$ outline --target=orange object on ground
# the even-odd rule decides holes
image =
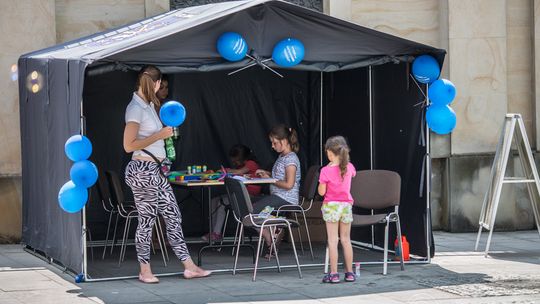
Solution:
[[[409,248],[409,244],[406,238],[406,236],[402,236],[402,241],[403,253],[404,261],[409,261],[410,259]],[[394,245],[396,256],[396,260],[399,260],[400,258],[399,243],[397,238],[394,243]]]

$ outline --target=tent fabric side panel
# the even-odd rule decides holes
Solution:
[[[373,153],[370,150],[370,124],[368,68],[336,72],[325,75],[324,86],[324,138],[334,135],[343,135],[348,139],[351,150],[351,161],[358,170],[370,170],[370,156],[373,155],[373,169],[384,169],[398,172],[402,179],[402,191],[400,210],[402,231],[410,243],[410,252],[422,256],[427,256],[425,214],[426,210],[425,181],[421,179],[423,162],[427,147],[420,144],[421,128],[423,111],[421,106],[413,106],[423,100],[423,96],[414,83],[408,79],[408,71],[406,62],[401,64],[389,64],[372,67],[372,86],[373,98],[372,105]],[[371,228],[353,229],[352,238],[371,244]],[[384,239],[384,226],[375,227],[375,244],[382,246]],[[391,249],[395,238],[395,226],[391,225],[390,235]],[[371,210],[355,209],[356,213],[369,214]],[[421,182],[424,184],[423,193],[419,194]]]
[[[410,244],[410,253],[426,257],[427,249],[426,204],[426,176],[424,164],[426,153],[423,103],[425,98],[410,76],[410,67],[408,63],[398,64],[390,64],[373,67],[373,93],[374,163],[374,169],[384,169],[397,171],[400,175],[402,180],[401,191],[401,199],[399,211],[401,222],[402,233],[407,239]],[[378,233],[378,241],[382,245],[383,235],[382,226]],[[432,242],[431,227],[429,229],[432,255],[436,251]],[[395,239],[395,229],[392,229],[392,246]]]
[[[58,192],[62,185],[70,179],[69,172],[72,163],[64,154],[64,142],[72,135],[80,133],[80,110],[85,63],[77,61],[20,58],[19,63],[19,74],[21,81],[19,86],[21,126],[23,202],[23,243],[28,246],[43,253],[46,257],[51,258],[77,273],[82,267],[81,234],[81,213],[68,214],[58,206]],[[37,93],[29,91],[25,82],[28,76],[35,70],[38,74],[40,89]]]

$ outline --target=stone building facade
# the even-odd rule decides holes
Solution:
[[[483,197],[487,188],[490,168],[504,115],[508,112],[517,112],[523,115],[533,150],[540,146],[540,93],[535,90],[540,84],[540,61],[535,60],[540,53],[540,0],[289,0],[295,3],[380,31],[448,50],[442,77],[452,80],[458,89],[458,94],[452,106],[459,118],[455,132],[447,136],[432,136],[433,168],[432,215],[435,228],[453,231],[468,231],[476,228]],[[21,231],[21,171],[17,82],[11,79],[10,71],[20,54],[114,27],[163,12],[175,7],[221,1],[211,0],[20,0],[4,2],[0,14],[0,50],[0,90],[3,94],[0,112],[0,142],[4,145],[0,152],[0,237],[18,239]],[[497,226],[503,229],[529,229],[534,227],[528,196],[523,187],[505,186]],[[519,162],[513,160],[509,165],[515,174],[519,174]]]

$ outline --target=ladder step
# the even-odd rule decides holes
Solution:
[[[503,183],[534,183],[535,181],[534,179],[518,178],[505,178],[503,181]]]

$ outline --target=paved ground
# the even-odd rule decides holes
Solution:
[[[437,254],[430,265],[409,265],[402,273],[397,266],[391,266],[389,275],[381,276],[381,266],[363,266],[361,278],[356,283],[331,285],[321,284],[321,269],[304,269],[304,279],[299,279],[295,270],[287,270],[280,274],[273,271],[261,272],[256,283],[250,282],[251,273],[241,273],[233,277],[229,274],[218,274],[209,278],[189,281],[174,277],[161,278],[161,283],[156,285],[145,285],[133,280],[73,284],[73,278],[61,273],[54,267],[23,251],[19,245],[0,245],[0,303],[187,303],[285,303],[304,304],[337,303],[341,304],[356,303],[540,303],[540,240],[537,231],[495,233],[492,245],[493,254],[488,258],[473,251],[476,234],[453,234],[436,232]]]

